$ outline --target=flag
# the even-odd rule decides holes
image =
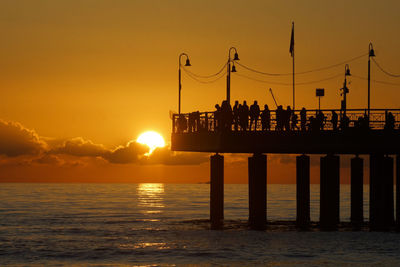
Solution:
[[[291,39],[290,43],[290,47],[289,51],[292,57],[294,56],[294,21],[292,24]]]

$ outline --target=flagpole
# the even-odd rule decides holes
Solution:
[[[292,66],[293,68],[293,112],[295,109],[295,59],[294,38],[294,22],[292,22],[293,39],[293,49],[292,54],[293,62],[292,60],[293,66]]]

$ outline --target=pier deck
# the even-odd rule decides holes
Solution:
[[[219,153],[278,153],[301,154],[371,154],[375,153],[384,154],[397,154],[400,150],[400,110],[390,110],[376,109],[371,111],[370,127],[366,128],[358,125],[358,118],[365,115],[365,110],[346,110],[349,121],[348,127],[344,129],[339,128],[334,130],[331,121],[331,110],[323,110],[326,117],[323,130],[311,130],[308,125],[306,129],[300,130],[300,120],[292,130],[277,130],[275,111],[271,111],[271,126],[269,130],[262,130],[260,118],[255,129],[243,131],[239,129],[235,130],[234,123],[230,129],[218,129],[214,112],[198,113],[197,120],[193,112],[190,120],[190,114],[174,114],[173,119],[173,132],[171,138],[172,151],[212,152]],[[395,118],[394,129],[387,129],[385,119],[385,112],[391,112]],[[308,111],[308,119],[315,114],[316,110]]]

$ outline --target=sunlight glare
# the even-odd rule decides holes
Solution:
[[[163,137],[158,133],[153,131],[148,131],[143,133],[138,137],[137,142],[148,146],[150,150],[149,149],[148,155],[149,155],[157,148],[161,148],[165,146],[165,142]]]

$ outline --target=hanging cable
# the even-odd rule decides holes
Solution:
[[[244,75],[239,73],[235,73],[235,75],[251,80],[263,83],[279,85],[287,86],[291,86],[294,84],[290,83],[286,83],[274,82],[263,80],[258,79]],[[330,77],[318,80],[306,82],[295,83],[295,85],[304,85],[316,83],[324,81],[333,79],[339,77],[343,76],[343,74],[336,74],[338,75],[330,76]]]
[[[186,68],[182,68],[189,77],[196,81],[200,83],[206,84],[213,83],[219,80],[223,77],[225,76],[226,72],[226,71],[224,72],[218,77],[212,80],[207,81],[203,81],[192,75]]]
[[[400,83],[394,83],[388,82],[377,80],[371,80],[372,82],[382,84],[396,86],[400,86]],[[352,74],[351,77],[353,77],[363,80],[368,80],[368,78],[360,76],[359,76]]]
[[[364,53],[364,54],[358,56],[342,62],[335,64],[319,68],[309,70],[300,72],[296,72],[295,75],[304,74],[320,71],[329,69],[340,66],[347,63],[354,61],[368,55],[368,53]],[[259,74],[271,76],[284,76],[291,75],[294,73],[270,73],[264,72],[248,67],[243,64],[236,61],[235,64],[236,64],[248,70]]]
[[[226,62],[217,73],[209,75],[199,75],[194,73],[187,69],[182,66],[185,70],[185,71],[189,73],[195,77],[200,78],[205,78],[205,79],[214,77],[219,75],[225,68],[227,64]]]
[[[399,78],[400,76],[400,75],[396,74],[393,74],[385,70],[379,65],[375,59],[376,58],[372,58],[377,67],[384,73],[389,76]]]

